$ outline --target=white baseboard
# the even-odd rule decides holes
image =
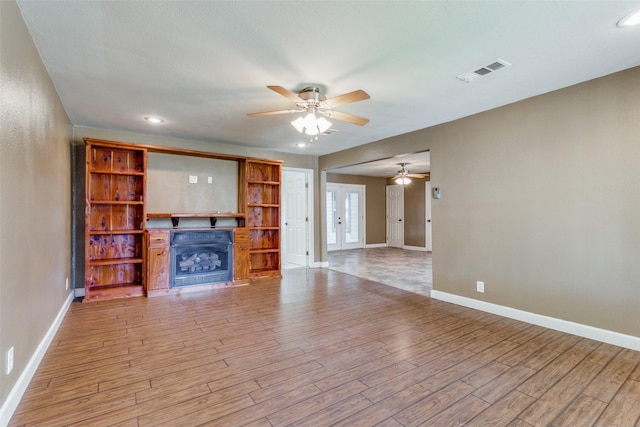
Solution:
[[[403,249],[407,250],[422,251],[427,251],[427,248],[425,247],[409,246],[405,245],[404,247],[403,245]]]
[[[385,243],[378,243],[374,244],[367,244],[366,243],[365,248],[380,248],[387,247],[387,244]]]
[[[327,261],[323,261],[325,262],[315,262],[309,267],[314,268],[328,268],[329,266],[329,262]]]
[[[431,297],[443,301],[487,312],[509,318],[579,336],[638,351],[640,351],[640,337],[632,336],[577,323],[524,311],[508,307],[473,299],[435,290],[431,290]]]
[[[74,298],[74,293],[70,292],[59,312],[45,335],[38,346],[10,392],[0,408],[0,426],[7,426],[22,397],[46,352],[60,326],[65,315]]]

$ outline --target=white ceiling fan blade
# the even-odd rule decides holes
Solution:
[[[290,100],[296,103],[304,103],[305,101],[296,94],[280,86],[266,86],[270,89],[276,92]]]
[[[338,106],[363,100],[369,99],[370,97],[365,91],[361,90],[358,90],[351,92],[331,98],[325,100],[324,103],[328,104],[330,107],[334,108]]]
[[[264,116],[275,115],[293,113],[298,113],[303,111],[305,110],[301,110],[292,109],[288,110],[282,110],[263,112],[252,113],[248,113],[247,116],[251,117]]]
[[[362,126],[368,123],[369,119],[338,111],[331,110],[327,112],[330,118]]]

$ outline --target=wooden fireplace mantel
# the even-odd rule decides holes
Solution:
[[[147,219],[163,219],[170,218],[172,222],[173,227],[176,228],[179,226],[179,222],[181,218],[209,218],[212,229],[216,227],[216,223],[219,218],[233,218],[237,219],[239,227],[244,227],[246,215],[244,213],[224,212],[215,212],[213,213],[147,213]]]

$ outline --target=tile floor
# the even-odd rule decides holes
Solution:
[[[407,250],[396,248],[369,248],[341,251],[333,251],[328,253],[329,269],[352,275],[423,295],[429,296],[432,288],[432,257],[430,252]]]

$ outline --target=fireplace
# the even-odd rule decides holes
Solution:
[[[233,281],[233,234],[231,230],[171,230],[171,288]]]

